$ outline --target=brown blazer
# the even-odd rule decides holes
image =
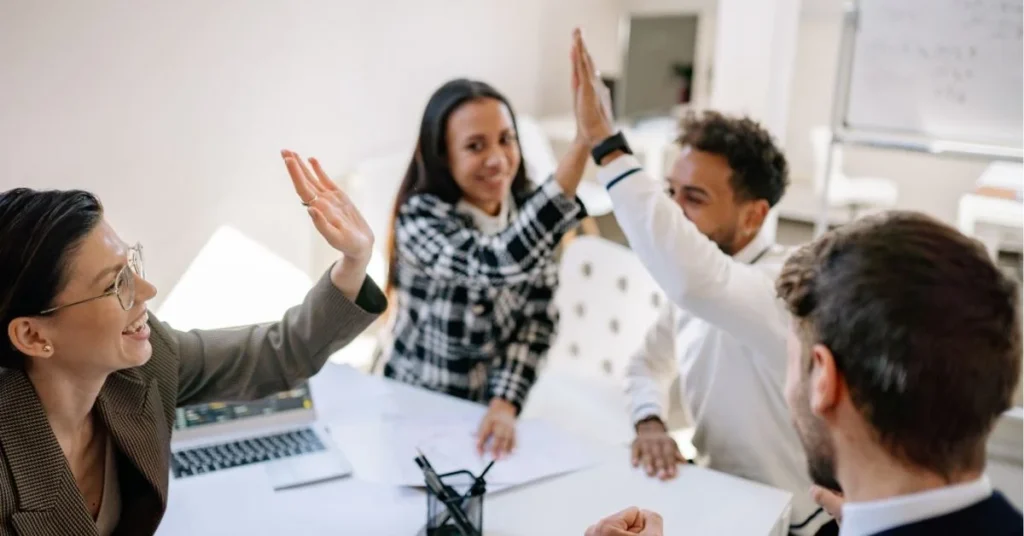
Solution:
[[[115,535],[153,535],[166,508],[169,471],[170,438],[176,407],[210,401],[255,399],[290,389],[316,373],[333,353],[351,341],[385,309],[387,299],[368,277],[354,303],[344,297],[325,274],[300,304],[290,309],[280,322],[220,330],[179,332],[150,316],[152,357],[145,365],[111,374],[102,388],[94,409],[115,441],[122,500],[121,516]],[[30,381],[22,371],[0,368],[0,535],[39,536],[96,535],[96,525],[87,509]]]

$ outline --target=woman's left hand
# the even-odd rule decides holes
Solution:
[[[515,406],[509,402],[499,398],[493,398],[490,403],[487,412],[481,422],[477,434],[477,451],[482,455],[488,448],[489,441],[489,449],[496,460],[513,451],[515,447],[517,412]]]
[[[366,221],[347,195],[327,176],[316,159],[310,157],[309,162],[313,169],[312,173],[297,153],[284,149],[282,155],[299,198],[311,217],[316,228],[331,246],[342,254],[347,262],[354,262],[365,267],[369,262],[374,242],[373,233]]]

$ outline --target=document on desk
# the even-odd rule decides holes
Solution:
[[[337,427],[332,430],[333,436],[353,465],[358,478],[401,486],[424,486],[423,473],[414,461],[418,451],[424,454],[438,473],[466,470],[479,475],[493,458],[489,454],[479,455],[476,450],[476,431],[478,421],[456,421],[440,418],[422,419],[395,419],[389,422],[368,423]],[[542,420],[523,420],[517,424],[517,447],[513,453],[497,461],[486,476],[488,490],[492,492],[587,468],[601,462],[601,450]]]

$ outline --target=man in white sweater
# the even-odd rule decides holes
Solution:
[[[617,220],[635,252],[671,301],[630,365],[628,387],[637,434],[633,447],[633,464],[643,466],[652,477],[672,478],[683,458],[664,424],[666,389],[678,376],[681,396],[695,427],[693,444],[711,468],[793,492],[792,532],[803,535],[828,534],[838,529],[807,494],[812,482],[807,473],[807,462],[783,397],[790,316],[776,296],[774,281],[787,252],[762,231],[769,210],[784,194],[788,174],[786,160],[767,132],[754,121],[710,112],[685,119],[679,141],[682,152],[670,171],[666,193],[660,180],[648,177],[614,128],[608,107],[587,105],[585,94],[577,94],[578,110],[603,110],[603,116],[577,113],[581,129],[594,140],[594,157],[601,166],[598,176],[611,195]],[[577,90],[590,82],[578,79]]]

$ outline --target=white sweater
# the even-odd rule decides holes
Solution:
[[[794,495],[791,522],[800,525],[819,509],[809,497],[810,480],[806,460],[783,396],[787,362],[787,340],[791,317],[775,294],[774,281],[788,252],[761,234],[732,258],[698,230],[664,192],[661,184],[647,176],[635,158],[623,155],[599,170],[598,179],[609,188],[617,220],[636,254],[672,302],[649,333],[643,348],[633,357],[628,373],[628,385],[634,420],[657,414],[664,420],[665,390],[678,373],[681,395],[695,427],[694,445],[714,469],[790,491]],[[796,533],[812,534],[830,518],[822,512]]]

